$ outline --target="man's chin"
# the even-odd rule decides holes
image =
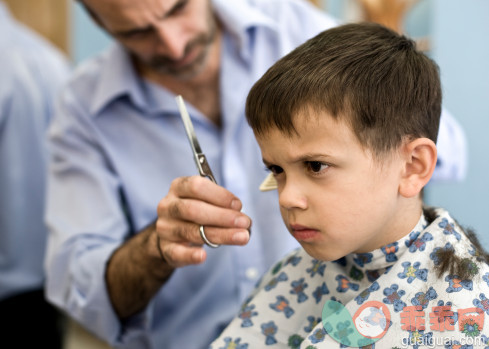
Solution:
[[[166,66],[153,66],[152,69],[159,74],[164,76],[168,76],[180,80],[190,80],[194,78],[200,74],[203,70],[204,66],[201,64],[197,66],[193,65],[190,67],[181,68],[177,69],[170,68]]]
[[[190,64],[183,66],[178,66],[178,65],[166,62],[152,62],[145,64],[148,69],[154,72],[159,75],[169,77],[180,80],[189,80],[196,77],[204,70],[206,61],[205,59],[199,59]]]

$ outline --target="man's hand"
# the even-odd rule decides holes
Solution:
[[[249,240],[249,231],[251,224],[251,219],[240,211],[242,207],[240,200],[230,192],[205,178],[195,176],[177,178],[172,183],[168,195],[160,201],[157,212],[158,216],[156,223],[157,242],[165,261],[174,268],[192,264],[202,263],[206,257],[206,252],[202,247],[203,241],[198,229],[202,224],[205,228],[205,235],[212,243],[222,245],[245,245]]]

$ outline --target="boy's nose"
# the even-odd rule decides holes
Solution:
[[[307,208],[307,201],[306,197],[300,187],[290,180],[285,182],[283,188],[279,189],[279,205],[283,208],[288,210],[296,208],[303,210]]]

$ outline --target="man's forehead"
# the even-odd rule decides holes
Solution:
[[[94,0],[82,0],[87,8],[97,20],[107,29],[112,32],[117,31],[131,30],[136,27],[145,26],[154,21],[162,18],[178,3],[182,0]]]
[[[108,11],[124,12],[129,11],[138,11],[152,9],[165,10],[163,9],[169,10],[173,7],[178,3],[184,1],[189,1],[187,0],[136,0],[138,1],[130,0],[78,0],[87,6],[92,10],[98,12],[99,10]]]

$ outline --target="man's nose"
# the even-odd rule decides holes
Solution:
[[[157,50],[161,54],[171,59],[176,60],[183,58],[185,53],[186,43],[185,38],[179,27],[176,25],[168,23],[163,23],[159,22],[156,27],[156,30],[159,41]]]

